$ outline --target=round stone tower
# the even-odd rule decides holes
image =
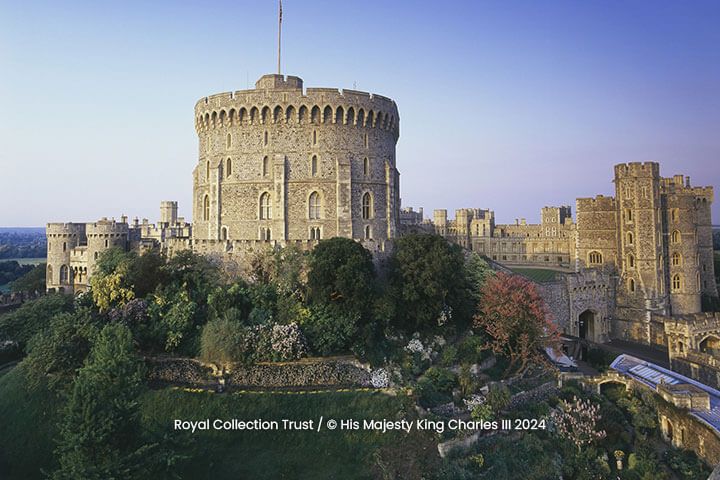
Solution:
[[[292,76],[266,75],[257,80],[255,89],[213,95],[202,99],[195,105],[195,124],[199,139],[199,161],[193,172],[193,236],[196,241],[226,240],[231,241],[268,240],[293,243],[337,236],[375,242],[382,247],[387,239],[394,237],[399,219],[399,174],[396,168],[395,148],[399,133],[399,118],[396,103],[385,97],[357,91],[322,88],[303,89],[302,79]]]
[[[110,220],[104,218],[96,222],[86,224],[87,248],[87,277],[90,278],[93,274],[95,270],[96,262],[102,252],[111,248],[119,248],[126,251],[128,247],[129,225],[124,222],[116,222],[114,219]]]
[[[85,224],[81,223],[48,223],[46,226],[47,248],[47,253],[46,286],[49,291],[65,291],[72,292],[73,282],[71,267],[71,253],[74,248],[85,242]]]

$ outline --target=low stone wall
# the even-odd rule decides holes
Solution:
[[[546,383],[527,391],[520,392],[512,397],[509,404],[506,408],[506,410],[512,410],[530,403],[537,403],[546,400],[559,392],[555,382],[548,382]]]
[[[217,388],[222,384],[225,389],[253,389],[308,388],[329,387],[333,388],[352,387],[371,387],[369,369],[353,359],[340,358],[336,359],[306,359],[297,362],[265,363],[251,365],[233,364],[222,370],[211,364],[205,364],[197,360],[181,358],[147,358],[146,362],[148,369],[148,377],[151,384],[162,385],[176,385],[199,388]]]

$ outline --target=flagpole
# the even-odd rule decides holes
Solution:
[[[278,74],[281,74],[281,36],[282,14],[282,0],[279,0],[279,5],[278,28],[278,53],[277,68]]]

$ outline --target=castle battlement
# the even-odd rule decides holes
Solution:
[[[655,176],[659,176],[660,168],[658,162],[631,162],[627,163],[616,164],[614,167],[616,177],[628,176],[632,177]]]
[[[609,197],[601,195],[597,195],[596,197],[584,198],[576,198],[576,211],[578,214],[583,210],[614,210],[616,207],[616,201],[614,197]]]
[[[291,82],[293,87],[277,87],[219,93],[200,99],[195,106],[195,123],[197,132],[222,127],[254,126],[272,124],[286,124],[347,125],[388,130],[399,136],[399,116],[395,102],[384,96],[352,90],[342,90],[334,88],[308,88],[302,93],[302,80],[297,77],[286,77],[298,80]],[[274,85],[280,82],[289,83],[280,75],[267,75],[258,80],[258,85]]]
[[[50,237],[67,237],[85,233],[85,223],[76,223],[70,222],[66,223],[58,222],[46,224],[46,235]]]

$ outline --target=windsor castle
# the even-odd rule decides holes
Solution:
[[[394,100],[360,91],[304,87],[301,78],[274,74],[261,77],[253,89],[216,94],[197,101],[194,118],[199,144],[198,160],[193,171],[192,224],[179,217],[177,202],[162,202],[159,222],[152,224],[145,219],[102,219],[93,223],[48,223],[47,228],[48,250],[47,289],[51,291],[86,292],[100,253],[109,248],[135,249],[160,248],[168,255],[186,249],[214,256],[229,264],[243,264],[252,251],[292,245],[308,250],[323,239],[338,236],[357,240],[380,260],[392,249],[392,239],[409,232],[435,232],[502,267],[540,267],[558,271],[555,280],[539,285],[557,325],[564,334],[592,342],[622,339],[669,349],[674,367],[703,378],[716,342],[720,347],[720,316],[701,313],[702,297],[718,297],[714,274],[711,214],[713,187],[692,187],[689,178],[679,175],[663,178],[657,162],[619,164],[614,167],[615,197],[577,198],[574,219],[571,206],[543,207],[539,225],[519,219],[513,224],[496,224],[493,210],[477,208],[458,209],[450,220],[446,210],[435,210],[431,219],[423,219],[423,212],[401,207],[399,177],[394,150],[399,136],[399,114]],[[720,384],[720,369],[715,370],[712,384]]]

